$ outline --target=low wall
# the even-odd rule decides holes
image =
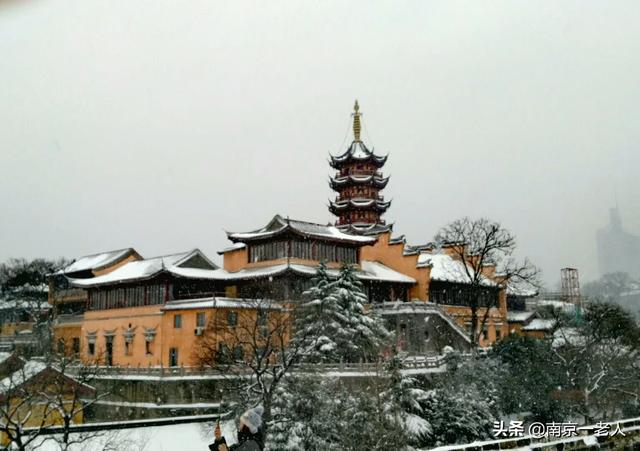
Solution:
[[[85,413],[87,422],[146,419],[182,415],[216,414],[220,412],[220,403],[228,404],[234,397],[234,392],[243,375],[227,376],[218,373],[189,371],[183,370],[183,376],[168,371],[160,373],[154,369],[146,374],[139,368],[128,370],[121,368],[112,370],[112,374],[103,374],[91,381],[91,385],[104,397],[87,409]],[[322,375],[327,377],[340,379],[350,386],[366,389],[373,386],[372,381],[380,378],[380,368],[365,364],[363,365],[327,365],[322,372],[314,365],[302,366],[290,375]],[[435,378],[443,374],[444,365],[430,362],[418,362],[406,370],[416,377],[422,379],[425,386],[431,386]]]

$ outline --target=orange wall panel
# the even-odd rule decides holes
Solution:
[[[428,300],[428,289],[430,277],[430,268],[417,268],[418,255],[404,255],[404,243],[393,244],[389,244],[391,233],[387,232],[380,235],[376,243],[369,246],[362,247],[360,251],[360,259],[364,260],[377,261],[397,271],[414,278],[417,282],[414,286],[410,287],[409,292],[410,299],[416,299],[426,301]]]
[[[234,272],[239,270],[247,266],[248,262],[248,247],[244,247],[236,250],[225,252],[223,255],[223,268],[230,272]]]
[[[113,364],[120,366],[154,366],[162,364],[162,332],[161,328],[163,314],[161,305],[93,311],[86,311],[82,328],[82,349],[81,354],[84,361],[90,362],[96,358],[104,362],[106,347],[105,331],[114,332],[113,343]],[[152,353],[147,356],[144,333],[144,328],[156,328],[156,334],[151,346]],[[130,351],[127,355],[124,334],[129,327],[135,328],[135,334],[130,347]],[[95,356],[89,356],[88,349],[87,334],[96,332]]]

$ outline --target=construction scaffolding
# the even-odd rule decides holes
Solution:
[[[581,308],[582,301],[580,291],[578,270],[575,268],[561,268],[561,291],[564,302],[569,302]]]

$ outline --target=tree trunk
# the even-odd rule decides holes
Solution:
[[[266,443],[269,422],[271,421],[272,417],[272,398],[271,393],[264,395],[263,402],[263,410],[264,408],[263,417],[263,443]]]
[[[64,423],[63,443],[64,445],[63,450],[67,450],[69,446],[69,441],[70,423],[70,419],[69,417],[65,415],[63,419]]]
[[[478,323],[477,325],[478,319],[478,308],[477,303],[472,301],[470,308],[471,310],[471,343],[473,347],[472,351],[475,352],[478,345]]]

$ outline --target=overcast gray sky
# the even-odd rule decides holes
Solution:
[[[365,141],[380,153],[391,153],[385,169],[392,177],[385,194],[394,201],[386,217],[412,243],[429,241],[440,226],[462,215],[487,216],[501,221],[518,236],[520,251],[543,268],[546,282],[554,284],[562,266],[578,266],[584,281],[598,275],[594,234],[604,224],[616,190],[626,228],[640,233],[640,126],[640,5],[637,1],[383,2],[275,2],[35,0],[0,1],[0,260],[18,256],[71,257],[132,245],[146,257],[198,247],[221,262],[214,252],[228,245],[223,231],[260,228],[276,213],[318,222],[333,220],[326,207],[329,198],[327,152],[342,153],[353,100],[358,97],[364,115]]]

